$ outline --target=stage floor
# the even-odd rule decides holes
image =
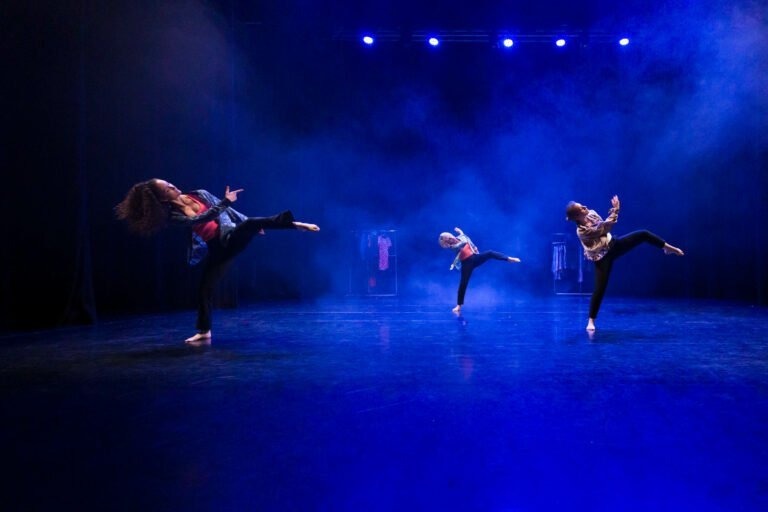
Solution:
[[[10,510],[314,510],[325,511],[420,510],[535,511],[768,510],[768,309],[733,303],[607,298],[593,338],[585,332],[587,297],[552,297],[485,306],[469,304],[460,319],[450,312],[451,304],[415,303],[392,297],[295,304],[261,303],[216,312],[213,346],[192,349],[181,341],[192,332],[193,312],[103,320],[97,326],[1,336],[3,503]]]

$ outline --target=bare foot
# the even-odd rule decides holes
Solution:
[[[596,329],[594,321],[592,318],[589,318],[588,321],[586,328],[587,331],[594,332]]]
[[[508,257],[508,261],[511,262],[515,263],[519,263],[522,261],[518,258],[514,257]]]
[[[452,312],[457,315],[460,315],[461,311],[461,307],[462,306],[458,305],[452,309]]]
[[[670,255],[683,256],[684,252],[680,249],[678,248],[665,243],[663,250],[666,255]]]
[[[198,333],[191,337],[186,339],[184,343],[194,346],[211,345],[212,335],[210,330],[203,333]]]
[[[316,232],[320,231],[320,227],[314,224],[295,221],[293,223],[296,228],[296,229],[304,231],[311,231]]]

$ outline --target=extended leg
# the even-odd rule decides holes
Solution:
[[[663,239],[657,235],[647,230],[638,230],[630,233],[621,237],[615,238],[609,254],[615,259],[625,254],[641,244],[646,243],[662,249],[667,245]]]
[[[473,265],[475,268],[483,264],[490,259],[501,260],[499,261],[519,262],[519,259],[510,257],[496,251],[488,250],[490,251],[484,251],[472,257],[473,261]]]
[[[648,243],[663,250],[665,254],[672,255],[683,256],[684,252],[680,249],[667,243],[659,236],[647,230],[640,230],[628,234],[616,240],[611,250],[615,258],[620,256],[631,250],[642,243]]]
[[[295,229],[303,231],[318,231],[321,229],[314,224],[295,221],[293,215],[290,211],[285,211],[281,213],[270,217],[250,217],[244,221],[228,233],[226,237],[226,247],[234,255],[244,250],[248,245],[255,235],[264,234],[264,230],[285,229]]]
[[[289,211],[285,211],[281,213],[270,217],[250,217],[238,225],[226,235],[226,248],[234,255],[245,249],[253,237],[261,233],[266,229],[296,229],[293,214]]]

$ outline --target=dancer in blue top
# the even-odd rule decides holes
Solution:
[[[254,236],[264,234],[266,229],[295,229],[305,231],[319,231],[319,227],[314,224],[295,221],[291,212],[287,210],[269,217],[247,217],[231,207],[243,189],[231,190],[227,185],[223,201],[204,189],[183,193],[167,180],[151,179],[135,185],[130,189],[125,198],[115,209],[118,218],[125,221],[133,232],[144,235],[150,235],[171,224],[189,227],[192,231],[192,244],[189,260],[192,265],[205,258],[198,300],[197,333],[184,341],[190,345],[211,344],[211,318],[214,288],[227,269],[234,257],[245,249]]]

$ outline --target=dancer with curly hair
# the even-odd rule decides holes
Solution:
[[[314,224],[295,221],[292,213],[287,210],[270,217],[247,217],[231,207],[243,190],[231,190],[227,185],[223,201],[204,189],[183,193],[174,185],[165,180],[155,178],[133,185],[124,198],[115,208],[118,219],[125,221],[132,232],[142,235],[151,235],[170,225],[186,226],[192,230],[192,241],[189,260],[191,265],[205,260],[198,296],[197,333],[184,341],[191,345],[211,344],[212,338],[212,305],[214,288],[235,256],[244,250],[255,235],[263,235],[267,229],[294,229],[316,232],[320,228]]]

